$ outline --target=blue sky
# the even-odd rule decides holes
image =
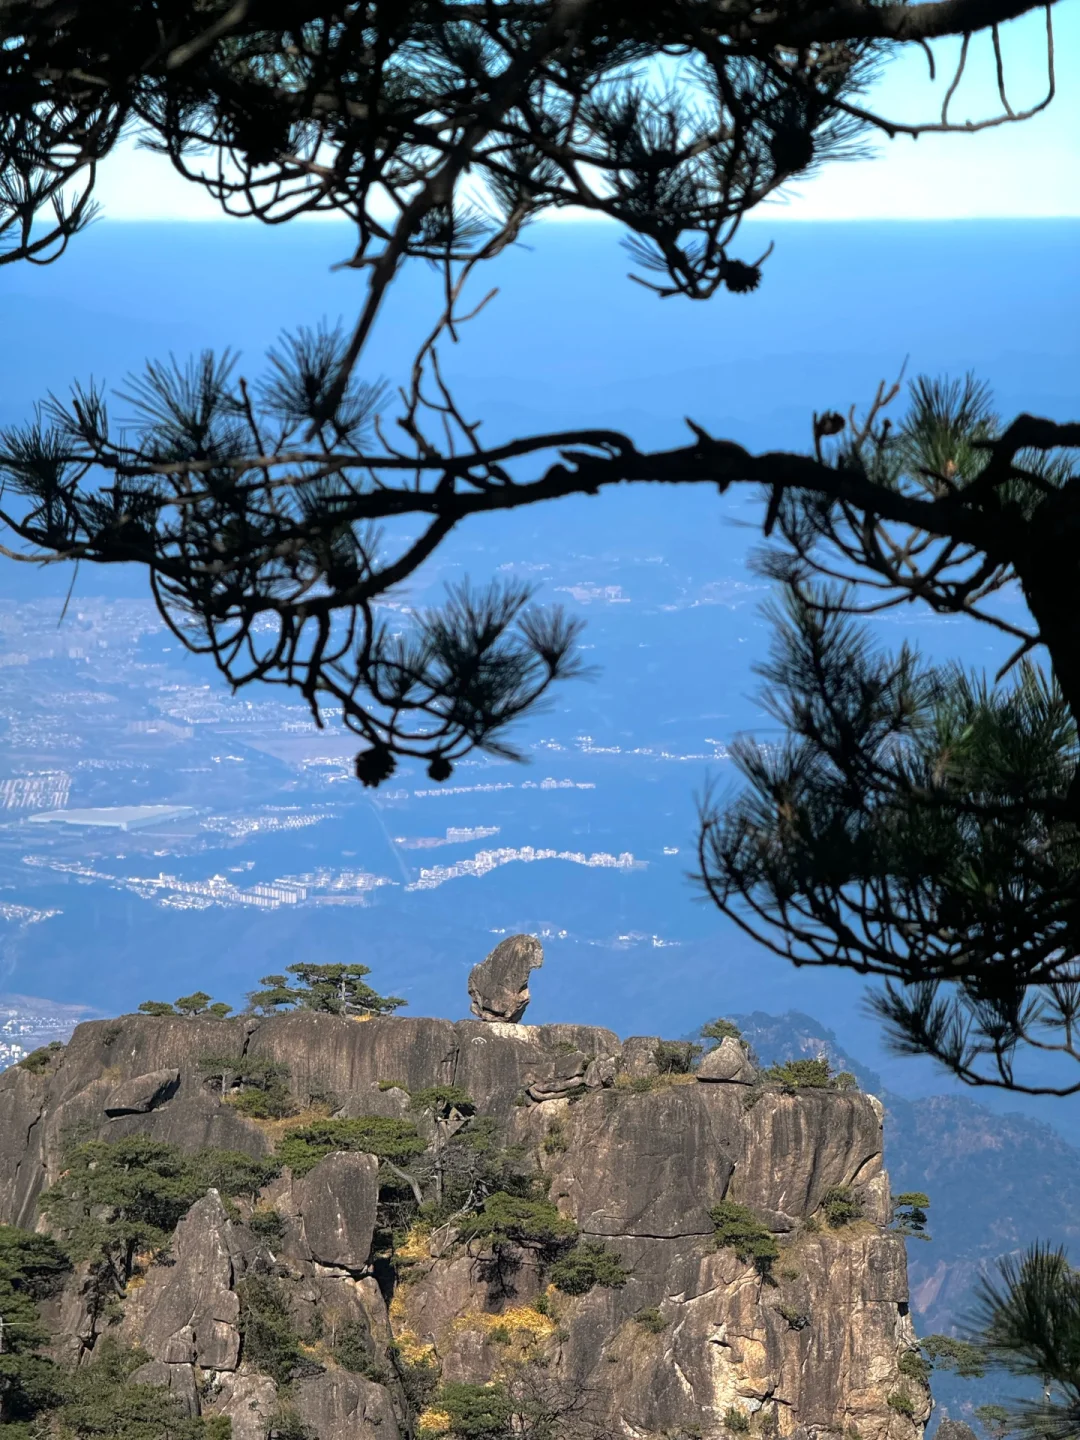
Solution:
[[[1058,93],[1050,108],[1031,120],[970,135],[933,135],[880,140],[871,159],[832,165],[766,208],[771,219],[924,219],[1080,216],[1080,8],[1080,0],[1063,0],[1054,7]],[[167,162],[127,143],[102,168],[97,192],[108,217],[118,219],[214,219],[221,213],[199,190],[176,177]],[[935,119],[958,53],[958,41],[935,46],[938,80],[930,84],[926,55],[915,48],[888,65],[870,101],[876,111],[893,119],[910,121]],[[1046,87],[1045,15],[1038,11],[1001,29],[1010,100],[1017,111],[1041,99]],[[965,77],[952,102],[950,119],[979,120],[1000,110],[990,38],[984,35],[972,44]]]

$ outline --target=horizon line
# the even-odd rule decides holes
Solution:
[[[742,221],[740,226],[780,223],[786,225],[807,227],[880,224],[904,226],[911,225],[1042,224],[1079,223],[1079,211],[1073,214],[1033,215],[969,215],[947,216],[936,215],[807,217],[785,215],[781,212],[764,216],[749,216]],[[168,224],[236,227],[238,223],[256,225],[257,221],[252,216],[114,215],[99,215],[88,229],[92,231],[102,225]],[[627,228],[617,220],[589,215],[581,217],[559,216],[544,217],[533,222],[532,228],[545,225],[563,228]],[[353,222],[344,218],[299,215],[289,223],[289,229],[299,225],[309,227],[353,226]],[[260,226],[264,230],[278,227]]]

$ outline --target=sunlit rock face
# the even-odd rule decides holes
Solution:
[[[472,968],[468,984],[472,1013],[484,1021],[519,1023],[531,998],[528,983],[531,972],[543,964],[543,951],[539,941],[530,935],[515,935],[504,940],[481,962]]]
[[[258,1122],[240,1113],[198,1063],[206,1054],[257,1057],[286,1063],[297,1104],[339,1117],[376,1116],[413,1122],[430,1147],[413,1168],[430,1195],[433,1158],[454,1128],[485,1117],[586,1241],[603,1242],[625,1270],[625,1283],[569,1295],[550,1286],[549,1264],[535,1246],[506,1244],[500,1256],[457,1235],[456,1219],[392,1232],[384,1205],[386,1183],[405,1184],[373,1155],[336,1152],[295,1177],[285,1168],[259,1195],[231,1201],[210,1190],[181,1219],[164,1260],[149,1264],[122,1302],[117,1332],[150,1356],[139,1378],[168,1386],[189,1413],[228,1415],[235,1440],[266,1440],[285,1401],[320,1440],[393,1440],[408,1433],[440,1431],[438,1387],[451,1382],[541,1383],[552,1396],[580,1398],[567,1434],[728,1440],[746,1421],[750,1435],[918,1440],[930,1408],[925,1388],[900,1372],[901,1356],[913,1347],[903,1241],[889,1230],[889,1184],[882,1167],[882,1110],[871,1096],[825,1089],[786,1094],[761,1081],[739,1043],[724,1041],[692,1074],[660,1075],[650,1036],[623,1043],[610,1031],[589,1026],[519,1024],[533,953],[521,946],[504,968],[498,947],[476,987],[485,1017],[466,1021],[387,1017],[364,1020],[305,1012],[230,1020],[139,1016],[82,1025],[46,1074],[16,1067],[0,1075],[0,1221],[33,1226],[39,1194],[60,1175],[65,1137],[146,1134],[192,1152],[206,1146],[268,1156],[293,1122]],[[255,1275],[281,1285],[298,1335],[305,1336],[302,1364],[284,1396],[249,1354],[242,1315],[244,1286]],[[711,1210],[724,1199],[747,1207],[778,1247],[767,1273],[718,1243]],[[88,1308],[81,1269],[49,1311],[60,1354],[91,1350],[107,1323]],[[437,1085],[468,1093],[476,1114],[434,1122],[412,1098]],[[370,1363],[347,1369],[335,1356],[335,1338],[347,1328],[369,1348]],[[856,1203],[857,1219],[830,1224],[829,1197],[839,1191]],[[252,1219],[270,1208],[280,1219],[270,1238]],[[419,1400],[414,1379],[422,1371],[431,1383]]]

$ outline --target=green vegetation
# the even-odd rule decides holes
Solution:
[[[972,1343],[943,1334],[934,1334],[921,1339],[919,1343],[922,1351],[934,1368],[954,1371],[960,1378],[981,1378],[985,1376],[989,1361],[985,1350]]]
[[[887,1395],[887,1405],[892,1409],[904,1415],[910,1419],[914,1419],[916,1412],[915,1400],[906,1388],[901,1388]]]
[[[689,1041],[662,1041],[654,1048],[654,1059],[660,1075],[678,1075],[691,1073],[696,1062],[703,1052],[703,1046]]]
[[[928,1221],[927,1211],[930,1205],[929,1197],[924,1192],[906,1192],[892,1197],[891,1228],[906,1237],[928,1241],[932,1238],[925,1232]]]
[[[34,1050],[17,1062],[17,1067],[38,1075],[48,1073],[64,1048],[63,1044],[58,1041],[53,1041]]]
[[[279,1211],[271,1207],[255,1208],[248,1220],[248,1226],[254,1236],[261,1242],[271,1246],[279,1244],[284,1237],[285,1229],[285,1221]]]
[[[757,1218],[749,1208],[736,1202],[724,1200],[710,1208],[709,1214],[713,1224],[717,1247],[731,1249],[742,1262],[753,1263],[762,1279],[771,1279],[772,1267],[781,1252],[774,1236]]]
[[[509,1433],[513,1411],[513,1402],[505,1386],[499,1383],[484,1385],[456,1382],[442,1386],[435,1406],[449,1415],[452,1434],[462,1440],[493,1440]]]
[[[198,1062],[200,1069],[220,1084],[222,1097],[243,1115],[253,1119],[281,1119],[297,1113],[298,1105],[289,1088],[290,1068],[287,1063],[256,1057],[239,1060],[205,1055]]]
[[[202,1190],[194,1177],[191,1160],[172,1145],[137,1134],[115,1142],[91,1141],[74,1146],[63,1156],[64,1173],[41,1198],[40,1208],[60,1234],[73,1261],[87,1261],[100,1291],[121,1294],[133,1273],[137,1253],[159,1253],[165,1248],[177,1223]]]
[[[230,1101],[233,1107],[246,1118],[258,1120],[275,1120],[287,1118],[297,1113],[298,1107],[292,1095],[284,1085],[273,1085],[264,1090],[258,1086],[241,1089]]]
[[[1069,1264],[1064,1248],[1035,1244],[1020,1256],[1008,1255],[998,1260],[998,1277],[984,1279],[977,1292],[977,1306],[972,1319],[976,1326],[977,1355],[968,1358],[961,1350],[959,1357],[968,1374],[978,1374],[977,1365],[1001,1367],[1015,1376],[1037,1382],[1041,1397],[1009,1407],[1006,1421],[990,1416],[991,1434],[995,1426],[1028,1437],[1069,1436],[1076,1433],[1080,1382],[1080,1273]],[[938,1364],[952,1362],[959,1371],[954,1346],[943,1346],[939,1336],[922,1343]]]
[[[152,1016],[205,1016],[215,1018],[224,1018],[232,1012],[232,1007],[222,1002],[214,1002],[208,993],[197,991],[190,995],[179,997],[175,1002],[149,1001],[142,1002],[138,1007],[138,1012]]]
[[[379,1364],[373,1343],[365,1325],[358,1321],[349,1321],[341,1328],[332,1349],[333,1358],[342,1368],[361,1375],[376,1383],[383,1383],[387,1378],[386,1368]]]
[[[440,1373],[438,1365],[430,1355],[423,1355],[407,1361],[395,1345],[389,1345],[388,1352],[394,1362],[394,1367],[409,1411],[414,1415],[419,1414],[433,1399],[439,1387]]]
[[[742,1031],[733,1021],[720,1017],[700,1027],[700,1034],[703,1040],[711,1040],[718,1044],[728,1037],[742,1042]]]
[[[4,553],[24,559],[134,564],[154,578],[156,603],[182,644],[210,653],[228,685],[284,684],[313,707],[334,696],[344,724],[369,738],[354,760],[357,781],[375,787],[408,755],[440,783],[474,746],[514,754],[502,732],[574,672],[575,625],[556,613],[524,619],[525,587],[455,591],[445,608],[418,616],[408,643],[384,625],[378,603],[478,509],[478,492],[503,485],[506,510],[620,483],[710,483],[720,494],[768,478],[766,575],[787,585],[790,624],[764,677],[768,712],[792,737],[764,754],[748,737],[732,751],[748,789],[725,813],[703,816],[702,878],[716,904],[796,964],[832,964],[899,981],[882,1001],[907,1044],[993,1085],[1023,1083],[1002,1055],[1072,1027],[1075,944],[1060,932],[1077,899],[1074,584],[1075,428],[1026,416],[1005,427],[978,383],[917,382],[910,412],[892,424],[883,387],[867,415],[815,415],[811,454],[746,455],[692,423],[696,453],[642,453],[632,435],[601,438],[591,406],[559,472],[546,474],[550,436],[515,433],[491,449],[438,384],[437,343],[457,337],[458,313],[440,294],[419,328],[429,336],[400,399],[405,453],[368,439],[387,394],[358,376],[374,364],[367,341],[408,255],[444,267],[449,289],[519,240],[522,225],[571,202],[625,226],[640,280],[659,296],[748,296],[764,281],[763,259],[741,259],[732,242],[743,216],[811,168],[849,153],[858,125],[895,133],[895,115],[861,110],[870,66],[943,37],[991,33],[1003,77],[998,25],[1035,4],[905,7],[861,3],[825,11],[788,1],[747,32],[744,6],[616,6],[620,21],[579,32],[563,13],[513,5],[374,6],[360,48],[338,10],[301,12],[328,30],[313,61],[289,25],[268,26],[290,7],[230,4],[205,31],[201,4],[151,44],[158,8],[70,3],[72,38],[54,54],[55,36],[6,6],[4,132],[18,137],[2,166],[12,243],[3,261],[55,259],[88,220],[96,170],[120,139],[137,134],[222,203],[276,224],[319,208],[351,219],[360,236],[352,265],[370,280],[353,337],[321,330],[289,336],[249,393],[227,360],[150,365],[121,414],[90,384],[3,433]],[[911,649],[879,656],[850,619],[908,603],[1005,630],[1020,644],[1021,679],[926,667]],[[296,446],[319,443],[333,459],[316,483],[289,484]],[[1001,83],[988,123],[1018,119]],[[494,197],[481,225],[469,211],[475,193]],[[529,484],[501,469],[508,452],[522,460]],[[390,517],[411,536],[383,550]],[[1005,621],[994,604],[1006,594],[1020,607]],[[126,477],[102,499],[101,475]],[[313,138],[320,162],[296,157]]]
[[[801,1310],[797,1307],[786,1304],[779,1304],[776,1309],[791,1330],[799,1331],[807,1327],[811,1322],[811,1316],[809,1312]]]
[[[286,975],[265,975],[259,983],[266,988],[251,993],[248,998],[252,1008],[261,1013],[276,1013],[283,1009],[300,1008],[338,1015],[375,1015],[391,1013],[407,1003],[403,998],[381,996],[363,981],[371,969],[361,964],[321,964],[299,963],[286,967]],[[291,985],[287,976],[296,977]]]
[[[51,1237],[0,1223],[0,1284],[8,1293],[15,1292],[25,1295],[35,1301],[49,1297],[57,1292],[71,1268],[69,1257]],[[0,1315],[8,1313],[6,1308],[0,1307]]]
[[[228,1197],[254,1194],[281,1170],[279,1162],[211,1148],[186,1155],[173,1145],[134,1134],[113,1142],[95,1140],[73,1144],[63,1153],[63,1174],[40,1199],[40,1209],[59,1233],[72,1260],[88,1262],[100,1304],[109,1296],[122,1296],[139,1254],[157,1255],[165,1250],[176,1225],[190,1206],[212,1186]]]
[[[902,1353],[898,1362],[898,1369],[900,1374],[907,1379],[913,1380],[923,1386],[928,1386],[933,1367],[929,1360],[916,1350],[909,1350]]]
[[[248,1155],[244,1152],[207,1148],[195,1152],[187,1157],[197,1197],[213,1187],[227,1198],[247,1198],[253,1201],[260,1190],[282,1172],[282,1164],[274,1157]]]
[[[446,1173],[448,1162],[451,1169],[455,1168],[454,1157],[448,1155],[448,1149],[455,1135],[460,1133],[475,1115],[477,1105],[462,1087],[444,1084],[423,1088],[410,1095],[410,1108],[430,1121],[433,1128],[433,1137],[430,1159],[430,1175],[433,1193],[432,1198],[435,1211],[443,1210],[448,1200]],[[457,1191],[452,1177],[449,1191]]]
[[[629,1277],[617,1254],[609,1250],[603,1242],[579,1240],[573,1247],[552,1264],[548,1272],[549,1281],[560,1291],[573,1296],[586,1294],[595,1286],[617,1289],[623,1288]]]
[[[1013,1429],[1014,1417],[1005,1407],[992,1403],[976,1407],[973,1412],[974,1417],[984,1431],[994,1440],[1002,1440]]]
[[[435,1194],[422,1206],[422,1218],[432,1225],[441,1224],[467,1205],[471,1197],[503,1193],[529,1198],[534,1195],[537,1182],[527,1150],[522,1144],[505,1145],[498,1125],[492,1117],[474,1115],[442,1145],[427,1167],[430,1177],[435,1183]]]
[[[660,1334],[667,1328],[668,1322],[656,1306],[642,1308],[632,1317],[636,1323],[649,1333],[654,1334]]]
[[[568,1142],[563,1121],[558,1117],[549,1122],[542,1144],[544,1152],[550,1155],[564,1153],[568,1147]]]
[[[824,1195],[820,1209],[822,1215],[831,1228],[839,1228],[862,1218],[864,1214],[864,1205],[860,1196],[849,1186],[837,1186],[829,1189]]]
[[[134,1381],[131,1376],[150,1358],[138,1349],[125,1349],[108,1335],[98,1342],[90,1362],[70,1371],[41,1358],[37,1378],[44,1381],[32,1397],[12,1381],[13,1363],[20,1359],[14,1327],[5,1336],[5,1350],[0,1355],[0,1425],[6,1440],[40,1440],[52,1434],[66,1440],[184,1440],[229,1440],[232,1425],[226,1417],[188,1418],[182,1406],[165,1388]]]
[[[356,1151],[370,1153],[395,1165],[405,1165],[424,1152],[425,1144],[413,1123],[397,1117],[363,1116],[350,1119],[320,1119],[291,1130],[281,1138],[276,1150],[276,1158],[298,1176],[308,1173],[324,1156],[339,1151]]]
[[[270,1418],[270,1435],[275,1440],[320,1440],[315,1432],[305,1424],[295,1406],[286,1400],[279,1403]]]
[[[4,1322],[4,1343],[0,1355],[0,1423],[6,1436],[11,1426],[31,1421],[39,1411],[57,1402],[62,1392],[62,1378],[57,1368],[41,1353],[50,1339],[38,1313],[37,1302],[57,1293],[71,1267],[68,1257],[53,1239],[7,1225],[0,1226],[0,1314]]]
[[[733,1406],[727,1409],[724,1416],[724,1426],[731,1433],[737,1435],[745,1435],[750,1433],[750,1419],[746,1412]]]
[[[92,1362],[75,1370],[68,1379],[68,1394],[58,1413],[60,1434],[83,1440],[160,1440],[164,1434],[170,1440],[229,1440],[232,1425],[227,1417],[187,1418],[180,1402],[163,1387],[136,1382],[130,1377],[149,1358],[143,1351],[125,1349],[107,1337],[98,1342]]]
[[[831,1089],[834,1084],[827,1059],[821,1057],[814,1059],[794,1059],[776,1064],[764,1070],[761,1077],[763,1082],[779,1086],[786,1093],[795,1093],[801,1089]]]
[[[240,1303],[240,1326],[245,1361],[257,1371],[272,1378],[279,1387],[285,1388],[300,1374],[310,1371],[312,1367],[300,1348],[300,1337],[289,1310],[286,1292],[280,1280],[274,1276],[249,1273],[237,1286]]]
[[[502,1191],[487,1197],[477,1212],[463,1217],[458,1226],[459,1237],[467,1242],[479,1242],[497,1252],[509,1245],[522,1246],[553,1256],[572,1245],[578,1239],[578,1230],[573,1221],[561,1215],[555,1205],[548,1199],[512,1194]]]
[[[196,1067],[201,1074],[212,1080],[223,1098],[235,1087],[248,1083],[244,1075],[258,1065],[257,1061],[248,1062],[245,1057],[235,1054],[220,1054],[212,1053],[198,1056],[196,1060]]]
[[[821,1056],[813,1059],[803,1058],[792,1059],[774,1064],[762,1071],[760,1079],[763,1084],[779,1087],[783,1093],[794,1094],[801,1090],[812,1089],[846,1092],[859,1089],[855,1075],[847,1070],[832,1074],[828,1059]]]
[[[470,1095],[461,1087],[454,1085],[435,1085],[410,1093],[410,1108],[416,1111],[428,1114],[437,1120],[448,1120],[455,1114],[460,1117],[466,1117],[475,1114],[476,1106]]]

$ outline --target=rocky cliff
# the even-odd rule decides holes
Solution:
[[[135,1016],[80,1025],[66,1049],[0,1075],[0,1222],[55,1232],[60,1212],[38,1203],[64,1176],[75,1146],[147,1136],[174,1154],[267,1157],[255,1178],[208,1187],[181,1217],[168,1242],[125,1257],[126,1271],[102,1304],[102,1262],[83,1258],[58,1296],[45,1303],[55,1355],[84,1365],[107,1334],[147,1352],[138,1379],[169,1387],[189,1414],[229,1416],[235,1440],[304,1433],[321,1439],[506,1433],[719,1437],[747,1434],[918,1440],[930,1401],[916,1370],[903,1241],[888,1229],[891,1197],[882,1164],[882,1108],[872,1096],[822,1089],[793,1091],[760,1080],[733,1039],[698,1073],[680,1073],[658,1041],[584,1026],[383,1017],[366,1019],[304,1012],[234,1019]],[[289,1091],[285,1105],[240,1104],[269,1077]]]

